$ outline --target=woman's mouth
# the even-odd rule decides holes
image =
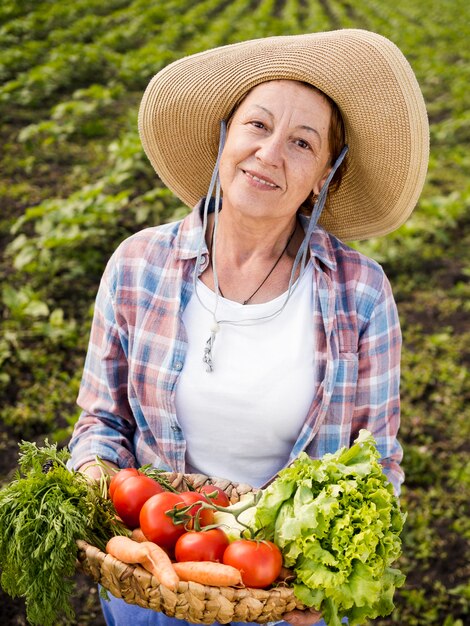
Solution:
[[[259,184],[271,189],[280,188],[277,184],[270,180],[266,178],[254,173],[247,170],[242,170],[245,175],[252,180]]]

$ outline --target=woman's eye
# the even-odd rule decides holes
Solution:
[[[302,139],[298,139],[297,138],[296,143],[300,148],[305,149],[310,149],[310,147],[309,143]]]
[[[251,121],[251,123],[254,127],[262,129],[266,128],[265,127],[265,125],[261,122],[257,120],[255,120]]]

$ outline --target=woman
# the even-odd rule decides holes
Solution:
[[[96,477],[96,455],[114,468],[149,464],[175,471],[197,472],[261,486],[305,449],[314,459],[352,443],[362,427],[371,431],[377,442],[384,471],[398,494],[403,477],[400,465],[402,453],[397,437],[399,422],[399,367],[401,336],[396,308],[388,281],[379,265],[341,242],[386,234],[401,225],[413,210],[424,182],[428,157],[428,127],[424,101],[411,69],[401,52],[388,40],[368,31],[345,30],[243,42],[180,59],[157,74],[147,87],[139,112],[139,128],[144,148],[160,179],[193,211],[182,221],[144,230],[125,241],[111,258],[100,286],[79,402],[83,410],[70,444],[74,466]],[[108,624],[170,622],[168,617],[113,600],[103,606]],[[294,611],[284,618],[297,626],[321,622],[319,613]]]

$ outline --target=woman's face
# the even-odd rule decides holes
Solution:
[[[299,82],[287,80],[277,80],[260,84],[251,90],[235,112],[228,130],[227,137],[220,164],[220,175],[224,209],[235,210],[254,217],[290,218],[312,191],[317,195],[330,170],[330,152],[328,142],[328,132],[331,114],[330,105],[322,95]]]

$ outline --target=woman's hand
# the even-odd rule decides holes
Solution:
[[[91,462],[86,463],[79,468],[79,471],[83,473],[92,480],[100,480],[104,472],[106,472],[110,475],[114,474],[115,470],[119,470],[118,466],[111,462],[107,461],[101,461],[101,463]]]
[[[299,610],[294,610],[288,612],[283,615],[283,620],[289,623],[293,626],[309,626],[318,623],[321,619],[322,616],[321,613],[313,609],[308,609],[303,611]]]

